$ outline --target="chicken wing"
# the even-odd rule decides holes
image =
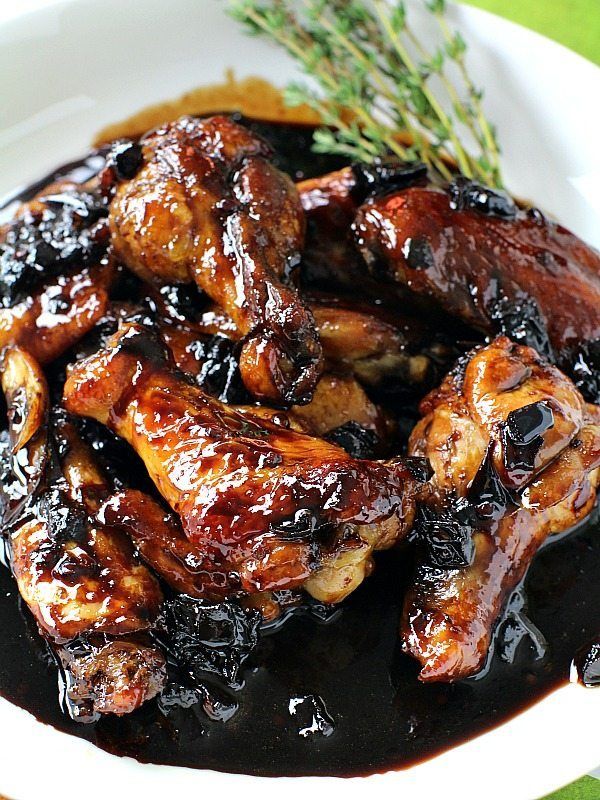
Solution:
[[[424,391],[423,387],[431,387],[447,370],[460,351],[418,319],[414,317],[402,315],[380,307],[347,300],[335,302],[329,294],[307,297],[307,303],[313,315],[323,352],[325,370],[343,376],[352,376],[367,388],[393,390],[399,387]],[[177,365],[185,371],[200,376],[201,384],[207,376],[203,367],[212,349],[223,365],[218,371],[225,387],[233,376],[224,374],[224,368],[233,369],[230,358],[239,359],[241,333],[227,315],[217,309],[209,308],[197,316],[194,322],[170,320],[163,324],[164,318],[159,316],[162,337],[173,354]],[[232,402],[225,391],[221,399]],[[236,344],[227,345],[227,339]]]
[[[354,423],[364,430],[373,432],[375,439],[384,442],[393,430],[393,424],[391,419],[382,408],[369,399],[363,388],[353,377],[326,373],[322,377],[317,385],[313,398],[309,404],[302,406],[293,406],[290,410],[290,415],[303,423],[308,431],[318,436],[323,436],[350,423]]]
[[[374,388],[421,387],[432,384],[431,379],[437,374],[437,365],[451,363],[451,349],[441,341],[436,341],[430,330],[417,318],[388,313],[385,309],[363,306],[357,303],[330,303],[324,298],[310,302],[322,345],[326,367],[354,375],[365,386]]]
[[[305,248],[302,256],[301,277],[303,288],[338,290],[352,292],[364,279],[366,272],[363,259],[353,240],[351,228],[358,206],[353,191],[357,183],[352,168],[346,168],[319,178],[306,180],[297,184],[307,223]]]
[[[379,440],[384,440],[392,426],[389,418],[383,410],[370,400],[363,388],[351,375],[339,375],[332,373],[325,373],[318,382],[311,400],[308,404],[292,406],[286,414],[264,406],[249,407],[261,415],[285,417],[288,424],[299,423],[299,429],[321,436],[350,422],[354,422],[365,430],[373,432]],[[187,374],[195,377],[200,387],[222,401],[239,405],[244,399],[238,382],[239,364],[238,360],[239,350],[234,341],[219,334],[205,334],[202,326],[181,323],[174,325],[159,324],[160,336],[167,346],[177,367]]]
[[[402,627],[402,647],[420,662],[422,681],[456,681],[477,673],[484,665],[496,624],[508,596],[522,579],[534,555],[550,534],[565,531],[586,517],[594,505],[600,474],[600,415],[598,407],[587,406],[570,380],[531,349],[499,336],[493,343],[469,355],[421,405],[423,417],[413,432],[408,448],[411,455],[429,458],[433,470],[432,493],[423,509],[418,527],[423,557],[406,598]]]
[[[194,547],[186,537],[177,518],[166,512],[158,502],[146,494],[137,490],[128,489],[107,498],[99,511],[99,519],[111,528],[116,528],[125,532],[134,544],[143,559],[173,588],[193,597],[202,597],[207,578],[203,565],[203,553]]]
[[[136,560],[131,543],[119,532],[96,522],[94,515],[101,497],[108,492],[108,485],[91,460],[91,454],[78,438],[72,424],[63,415],[56,418],[49,436],[48,413],[48,393],[44,377],[34,360],[25,351],[10,347],[3,355],[2,382],[9,409],[9,439],[5,453],[9,465],[7,479],[3,482],[2,519],[12,570],[21,595],[64,669],[69,665],[68,692],[74,716],[87,718],[99,713],[127,713],[158,692],[164,680],[164,657],[140,637],[157,615],[161,599],[160,587],[147,569]]]
[[[239,358],[245,385],[255,396],[280,403],[300,402],[310,397],[320,373],[321,351],[312,316],[289,281],[299,262],[304,233],[304,218],[295,185],[269,162],[270,148],[250,131],[222,116],[202,120],[183,118],[147,135],[142,142],[143,164],[135,176],[118,185],[109,216],[115,251],[141,277],[159,283],[179,283],[193,280],[229,314],[245,339]]]
[[[360,252],[353,239],[352,226],[358,206],[371,194],[390,192],[422,181],[427,172],[423,165],[409,165],[395,162],[370,165],[357,164],[296,184],[307,221],[306,242],[301,265],[301,282],[304,289],[320,289],[340,291],[353,297],[357,286],[361,286],[361,296],[382,296],[381,283],[369,276]],[[389,297],[390,289],[389,285],[384,291]]]
[[[363,578],[372,550],[403,537],[413,520],[415,495],[423,478],[400,459],[386,463],[355,460],[335,445],[279,425],[264,417],[237,411],[203,392],[174,369],[157,334],[135,322],[123,326],[102,351],[71,368],[65,387],[65,404],[72,413],[95,418],[129,442],[141,457],[161,494],[178,514],[191,545],[203,553],[204,595],[213,597],[303,586],[311,591],[315,584],[309,580],[326,565],[333,579],[341,576],[342,563],[335,559],[343,557],[344,576],[327,596],[326,580],[312,592],[339,600]]]
[[[446,190],[416,187],[367,201],[359,210],[354,225],[356,240],[368,264],[391,281],[405,284],[415,293],[433,298],[446,310],[487,333],[504,333],[550,356],[552,349],[557,357],[567,348],[600,339],[600,255],[563,227],[547,219],[535,209],[522,210],[503,196],[458,179]]]
[[[22,345],[42,364],[52,361],[93,328],[107,308],[109,287],[113,276],[113,268],[108,255],[108,241],[107,208],[101,195],[70,183],[62,183],[47,186],[40,194],[20,208],[15,219],[0,231],[0,347],[8,345]]]
[[[0,308],[0,346],[15,345],[26,347],[35,359],[44,364],[51,362],[67,350],[92,329],[108,308],[108,288],[112,275],[112,267],[106,265],[70,275],[60,276],[45,288],[8,308]]]

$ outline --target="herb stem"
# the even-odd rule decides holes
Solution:
[[[455,59],[476,115],[480,136],[476,135],[483,151],[488,150],[490,162],[498,180],[500,172],[499,159],[499,151],[495,136],[483,111],[480,92],[476,90],[468,73],[463,54],[458,54]],[[436,12],[438,22],[447,43],[452,42],[452,34],[446,21],[440,12]]]
[[[320,152],[332,152],[369,162],[392,155],[403,161],[422,160],[433,174],[450,181],[453,174],[452,160],[464,176],[494,187],[501,186],[499,151],[494,129],[484,115],[480,93],[469,76],[464,56],[465,44],[458,33],[453,33],[444,18],[445,0],[420,0],[437,19],[444,46],[433,51],[423,45],[408,23],[405,0],[304,0],[299,4],[290,0],[228,0],[232,15],[246,26],[250,33],[267,36],[287,50],[314,84],[291,84],[286,91],[286,102],[295,105],[305,103],[316,111],[325,127],[315,131],[315,148]],[[459,88],[451,79],[445,64],[454,61],[460,75]],[[461,130],[469,135],[469,148],[461,140]],[[442,96],[438,92],[438,83],[431,80],[436,74],[439,78]]]
[[[442,124],[446,127],[451,141],[454,146],[454,154],[457,159],[460,171],[468,178],[472,178],[473,174],[469,160],[453,128],[451,121],[427,86],[427,81],[422,81],[422,89],[423,93]],[[374,6],[381,22],[398,56],[415,78],[419,78],[420,74],[403,44],[391,25],[388,15],[384,9],[381,0],[374,0]]]

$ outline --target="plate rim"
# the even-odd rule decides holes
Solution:
[[[316,782],[323,786],[326,782],[343,780],[347,785],[354,784],[362,788],[365,780],[375,783],[385,776],[400,775],[418,770],[423,766],[447,757],[483,738],[488,737],[496,731],[512,726],[516,719],[530,713],[526,711],[477,736],[469,743],[460,745],[415,766],[404,770],[390,770],[382,774],[361,778],[324,778],[319,777],[281,778],[263,778],[245,775],[234,776],[230,773],[215,772],[211,770],[198,770],[187,768],[150,765],[142,765],[128,758],[137,768],[141,766],[151,770],[166,770],[175,775],[183,771],[193,774],[198,781],[206,772],[219,776],[227,775],[243,780],[245,791],[247,781],[258,782],[273,787],[273,781],[291,781],[305,785],[307,781]],[[462,5],[459,12],[468,16],[492,19],[507,30],[514,29],[518,30],[520,36],[533,37],[541,45],[554,49],[561,57],[572,60],[588,70],[590,66],[595,79],[600,79],[600,66],[558,42],[515,22],[503,18],[491,12],[475,7]],[[25,19],[41,15],[60,13],[80,0],[53,0],[41,8],[28,9],[4,21],[0,21],[0,41],[8,29],[22,25]],[[552,697],[576,690],[582,692],[590,691],[566,685],[555,690],[537,701],[531,709],[547,702]],[[54,731],[62,739],[67,736],[70,740],[85,744],[95,753],[107,754],[89,743],[72,736]],[[5,704],[35,720],[31,714],[1,699],[0,704],[0,720],[3,716],[2,708]],[[578,765],[576,774],[566,778],[565,783],[581,774]],[[541,791],[550,791],[557,786],[544,786]],[[588,765],[584,769],[592,769],[597,765],[597,761]],[[600,710],[600,690],[597,703]],[[144,0],[136,0],[139,6]],[[261,790],[261,797],[265,796]]]

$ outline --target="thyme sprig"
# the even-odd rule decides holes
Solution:
[[[422,160],[434,172],[449,180],[452,172],[449,161],[454,160],[463,175],[494,187],[502,187],[496,131],[484,116],[481,93],[468,74],[465,58],[466,45],[460,33],[451,29],[446,18],[446,0],[420,0],[437,21],[440,33],[440,43],[433,51],[421,42],[409,22],[406,3],[401,0],[229,0],[229,12],[253,34],[264,35],[282,45],[299,63],[304,73],[314,80],[312,85],[295,82],[287,86],[284,99],[291,106],[306,104],[319,114],[324,126],[315,131],[314,148],[317,152],[341,154],[355,160],[369,162],[392,154],[405,161]],[[469,149],[462,142],[470,138]],[[451,72],[459,78],[453,83]]]

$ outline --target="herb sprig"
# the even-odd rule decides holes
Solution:
[[[451,30],[445,16],[446,0],[421,0],[438,21],[442,44],[431,51],[421,42],[409,22],[406,4],[400,0],[230,0],[229,11],[250,33],[269,37],[284,47],[299,63],[305,74],[313,79],[315,88],[304,83],[293,83],[286,88],[285,99],[290,106],[306,104],[318,113],[324,126],[315,132],[314,149],[318,152],[341,154],[355,160],[369,162],[392,154],[405,161],[421,160],[444,179],[451,179],[449,160],[454,159],[462,174],[492,187],[502,187],[496,132],[482,110],[482,93],[474,84],[468,73],[465,60],[466,45],[460,33]],[[450,76],[450,64],[459,79],[456,86]],[[467,149],[462,142],[468,135],[472,149]]]

